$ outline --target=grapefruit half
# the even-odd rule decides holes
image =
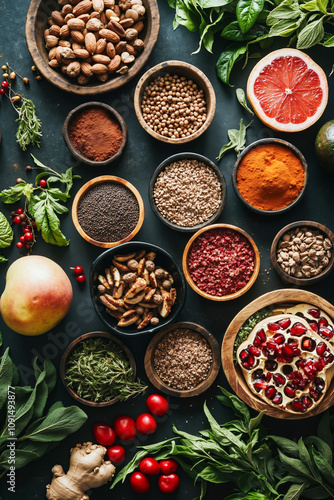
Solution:
[[[271,52],[257,63],[250,74],[247,84],[247,96],[256,114],[262,122],[271,128],[285,132],[297,132],[308,128],[318,120],[326,108],[328,97],[328,85],[325,73],[308,55],[297,49],[285,48]]]

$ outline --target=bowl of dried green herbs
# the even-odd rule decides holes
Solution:
[[[125,344],[109,333],[100,331],[95,331],[83,335],[75,339],[66,349],[61,359],[60,368],[61,379],[68,392],[77,402],[94,407],[104,407],[115,403],[119,401],[123,401],[142,393],[147,389],[146,385],[136,377],[136,366],[134,358],[131,352]]]

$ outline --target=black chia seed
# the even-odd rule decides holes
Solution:
[[[127,188],[123,185],[111,182],[106,182],[94,186],[87,191],[82,197],[78,204],[78,221],[84,232],[91,238],[97,241],[106,242],[114,242],[122,240],[126,237],[133,231],[137,224],[139,219],[139,206],[135,195]]]

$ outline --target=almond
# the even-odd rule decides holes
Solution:
[[[82,20],[85,24],[87,23],[90,17],[88,13],[84,14],[83,14],[79,16],[78,15],[78,19]]]
[[[92,56],[92,61],[96,63],[100,63],[106,65],[108,65],[110,62],[111,61],[110,57],[107,56],[102,54],[96,54]]]
[[[80,74],[77,79],[77,83],[80,85],[84,85],[88,83],[90,78],[88,76],[81,74]]]
[[[119,24],[125,29],[132,27],[134,23],[134,20],[131,18],[125,18],[127,19],[120,20]]]
[[[87,62],[82,62],[81,65],[81,73],[84,75],[89,77],[93,75],[92,68],[91,64],[90,64]]]
[[[52,35],[48,35],[45,40],[46,42],[46,48],[49,49],[58,45],[58,38],[56,36]]]
[[[108,73],[111,73],[117,70],[119,67],[121,63],[121,58],[119,55],[115,55],[115,56],[110,62],[108,65]]]
[[[81,0],[73,9],[73,14],[76,16],[80,16],[78,15],[84,14],[90,10],[91,10],[92,6],[92,1],[88,0]]]
[[[116,46],[115,48],[116,52],[116,54],[120,54],[126,50],[126,48],[127,42],[125,41],[120,41]]]
[[[108,9],[113,9],[115,5],[115,0],[103,0],[104,2],[105,7]]]
[[[48,56],[49,60],[51,60],[55,58],[56,58],[56,54],[57,54],[58,47],[54,47],[49,51]]]
[[[105,74],[100,74],[96,75],[97,79],[101,82],[103,83],[107,81],[109,76],[108,73],[103,73]]]
[[[120,41],[120,37],[115,32],[108,29],[100,29],[99,32],[100,36],[108,41],[112,42],[113,43],[117,43]]]
[[[106,53],[110,58],[111,59],[116,55],[116,51],[113,43],[112,42],[108,42],[106,46]]]
[[[53,24],[55,24],[61,26],[65,24],[65,21],[62,15],[59,11],[52,11],[51,13],[51,17]]]
[[[58,46],[59,45],[61,47],[69,47],[69,48],[71,47],[71,43],[67,40],[59,40]]]
[[[85,37],[84,43],[85,41],[85,46],[89,53],[94,54],[96,50],[97,42],[95,36],[92,32],[88,32]]]
[[[133,46],[129,44],[126,44],[125,50],[131,55],[136,56],[137,56],[137,52]]]
[[[80,59],[86,59],[90,55],[88,51],[86,49],[80,48],[82,49],[77,49],[73,50],[74,55]]]
[[[49,66],[54,69],[58,68],[60,65],[60,64],[57,59],[53,59],[49,61]]]
[[[66,38],[70,36],[70,30],[67,24],[63,25],[60,29],[60,35],[61,37]]]
[[[97,13],[102,13],[104,10],[104,1],[102,0],[92,0],[93,7],[94,11],[99,12]]]
[[[72,29],[71,34],[72,40],[78,43],[82,44],[84,41],[84,36],[82,32],[81,31],[73,30]]]
[[[108,69],[106,65],[99,63],[95,63],[97,64],[92,65],[92,70],[93,74],[103,74],[108,72]]]
[[[83,20],[76,18],[71,18],[67,23],[68,27],[69,25],[70,30],[82,31],[85,27],[85,23]]]
[[[106,47],[107,43],[107,41],[103,38],[101,38],[97,40],[96,45],[96,49],[95,53],[98,54],[103,53]]]
[[[61,29],[59,25],[52,25],[49,29],[49,34],[52,35],[59,37],[60,35],[60,29]]]
[[[136,22],[133,26],[133,28],[137,30],[138,34],[139,33],[144,29],[144,23],[141,21]]]
[[[69,22],[67,21],[74,18],[75,16],[71,13],[70,13],[66,15],[64,19],[65,21],[65,23]]]
[[[116,21],[111,19],[108,24],[107,27],[109,29],[113,31],[119,35],[120,37],[124,37],[125,35],[125,31],[123,27],[120,23]]]
[[[72,13],[73,9],[73,6],[70,4],[69,3],[65,4],[62,8],[61,13],[63,17],[70,13]]]
[[[102,27],[103,26],[100,20],[96,18],[93,18],[89,19],[86,25],[87,30],[90,31],[99,31]]]

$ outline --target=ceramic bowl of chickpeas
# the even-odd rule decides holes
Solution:
[[[183,61],[171,60],[160,63],[148,70],[140,79],[135,89],[134,100],[134,106],[137,117],[144,130],[157,140],[172,144],[183,144],[198,138],[207,130],[213,119],[216,107],[216,99],[214,90],[210,81],[200,69]]]
[[[131,336],[150,333],[173,322],[183,307],[186,296],[186,287],[184,278],[180,268],[172,256],[165,250],[153,244],[139,241],[131,241],[106,250],[93,262],[90,272],[90,286],[91,298],[98,316],[108,328],[118,334]]]

